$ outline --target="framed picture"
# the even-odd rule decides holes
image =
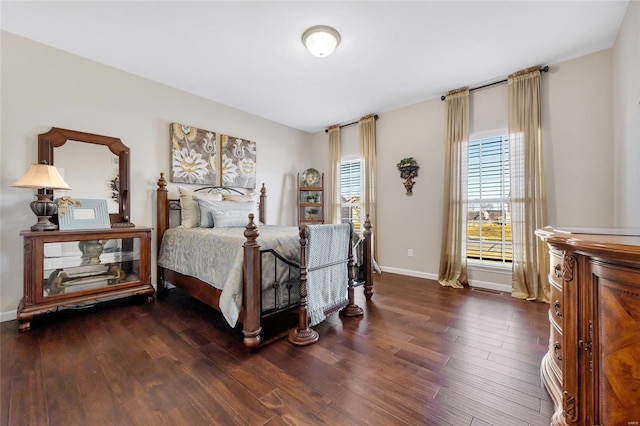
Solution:
[[[256,189],[256,143],[248,140],[226,135],[221,135],[220,153],[221,165],[220,170],[222,177],[222,185],[237,188]]]
[[[218,174],[216,160],[218,149],[218,142],[215,132],[177,123],[171,123],[171,182],[180,183],[218,185]]]
[[[69,205],[65,213],[59,215],[59,230],[83,230],[106,229],[110,229],[111,225],[107,205],[107,201],[103,199],[77,199],[78,205]]]

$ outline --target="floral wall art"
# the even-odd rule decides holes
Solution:
[[[192,126],[176,123],[172,123],[170,127],[171,133],[171,182],[210,185],[219,185],[238,188],[256,189],[256,143],[248,140],[226,135],[219,135],[219,139],[215,132],[196,128]]]
[[[215,132],[196,128],[191,126],[175,123],[171,123],[171,181],[179,183],[218,185],[218,173],[217,160],[218,144]]]
[[[256,143],[251,141],[235,137],[225,135],[221,135],[221,145],[220,149],[221,157],[221,165],[222,185],[225,186],[254,189],[256,185]]]

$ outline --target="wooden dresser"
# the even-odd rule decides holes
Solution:
[[[617,426],[640,425],[640,230],[578,228],[574,229],[556,229],[548,227],[535,232],[547,244],[550,251],[549,281],[551,286],[550,299],[550,332],[549,351],[543,359],[541,369],[543,381],[554,402],[556,410],[552,419],[552,425],[605,425]]]

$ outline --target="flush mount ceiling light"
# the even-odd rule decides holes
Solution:
[[[328,56],[333,52],[340,42],[340,35],[334,28],[323,25],[319,25],[308,28],[302,35],[302,42],[312,55],[319,57],[324,57]]]

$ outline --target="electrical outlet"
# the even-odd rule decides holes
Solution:
[[[413,257],[413,249],[408,249],[407,255],[409,256],[407,257]]]

